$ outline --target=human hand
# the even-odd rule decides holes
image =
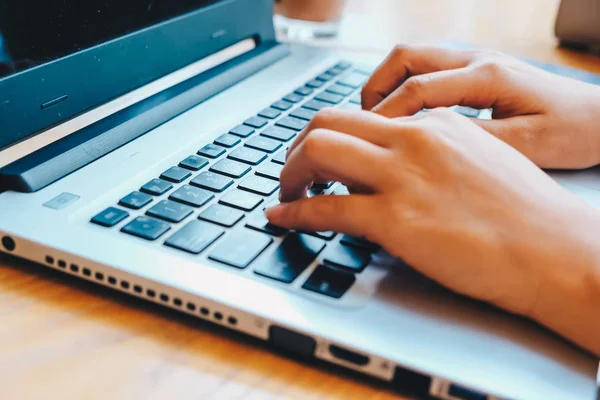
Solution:
[[[490,302],[518,314],[529,316],[599,354],[600,321],[590,322],[600,302],[600,252],[596,243],[590,244],[589,237],[597,237],[600,219],[592,209],[567,192],[520,153],[480,128],[469,119],[446,110],[439,110],[413,117],[390,119],[368,112],[327,109],[318,113],[289,151],[286,165],[281,173],[281,205],[266,211],[270,222],[279,226],[311,231],[334,231],[367,237],[431,278],[457,292]],[[352,194],[345,196],[318,196],[306,199],[306,190],[316,180],[339,181],[348,186]],[[597,286],[580,283],[592,277]]]
[[[410,116],[422,109],[460,105],[481,109],[493,108],[493,120],[475,121],[478,125],[519,150],[542,168],[554,168],[575,169],[593,166],[600,163],[600,130],[598,126],[600,115],[600,88],[546,72],[513,58],[497,52],[451,50],[432,47],[410,47],[398,46],[374,73],[362,90],[363,108],[388,117]]]

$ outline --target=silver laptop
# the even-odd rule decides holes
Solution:
[[[359,90],[379,60],[277,42],[272,27],[272,0],[118,1],[86,2],[46,0],[35,11],[18,0],[7,0],[0,7],[0,251],[129,294],[267,341],[274,347],[307,360],[323,360],[387,382],[403,394],[451,400],[514,399],[591,399],[594,395],[595,358],[533,323],[447,291],[390,257],[373,242],[332,232],[288,232],[269,225],[262,214],[265,207],[277,201],[278,181],[287,147],[316,112],[325,107],[359,108]],[[555,174],[558,181],[597,208],[600,203],[597,169],[574,174]],[[344,186],[336,184],[316,188],[311,195],[346,194]]]

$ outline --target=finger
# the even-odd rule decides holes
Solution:
[[[287,159],[304,139],[309,132],[315,129],[327,129],[349,134],[383,147],[389,145],[388,135],[386,130],[381,128],[391,123],[387,119],[373,113],[362,111],[346,110],[335,108],[327,108],[318,112],[304,130],[298,136],[288,150],[287,155]],[[375,124],[379,125],[381,129],[372,129]]]
[[[376,70],[363,88],[362,93],[362,108],[369,111],[379,103],[411,76],[419,75],[438,71],[456,69],[465,67],[471,62],[474,53],[470,51],[445,49],[431,46],[397,46],[380,66]]]
[[[349,186],[355,186],[369,188],[375,191],[384,185],[385,168],[383,164],[388,155],[385,149],[353,136],[326,129],[317,129],[310,132],[305,139],[291,155],[281,173],[280,179],[281,183],[280,198],[282,202],[288,202],[304,198],[307,190],[316,179],[324,179],[328,181],[337,181]]]
[[[491,75],[486,73],[484,69],[468,67],[454,70],[443,71],[411,77],[386,98],[373,108],[373,112],[386,117],[410,116],[426,108],[448,107],[456,105],[466,106],[481,109],[491,108],[498,101],[498,81]]]
[[[271,224],[285,228],[316,232],[323,231],[333,231],[351,235],[372,237],[369,227],[374,226],[374,221],[377,217],[373,213],[380,208],[375,205],[377,197],[375,196],[356,194],[358,195],[335,196],[337,195],[321,196],[299,200],[289,203],[283,203],[265,211]]]

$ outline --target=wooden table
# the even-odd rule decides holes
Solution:
[[[34,399],[43,398],[76,399],[243,399],[295,398],[302,399],[394,399],[398,397],[377,382],[355,376],[331,367],[306,365],[272,353],[259,342],[128,297],[62,276],[30,264],[0,256],[0,399]],[[600,73],[600,59],[556,48],[552,27],[559,0],[351,0],[339,40],[342,45],[384,51],[399,42],[423,42],[436,43],[443,40],[470,42],[541,60],[562,63]]]

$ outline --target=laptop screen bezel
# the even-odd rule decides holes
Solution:
[[[27,139],[44,130],[57,125],[194,62],[247,38],[253,38],[258,42],[275,40],[273,25],[273,0],[222,0],[204,8],[121,37],[88,49],[0,80],[0,150]],[[48,108],[47,103],[60,98],[64,99]]]

